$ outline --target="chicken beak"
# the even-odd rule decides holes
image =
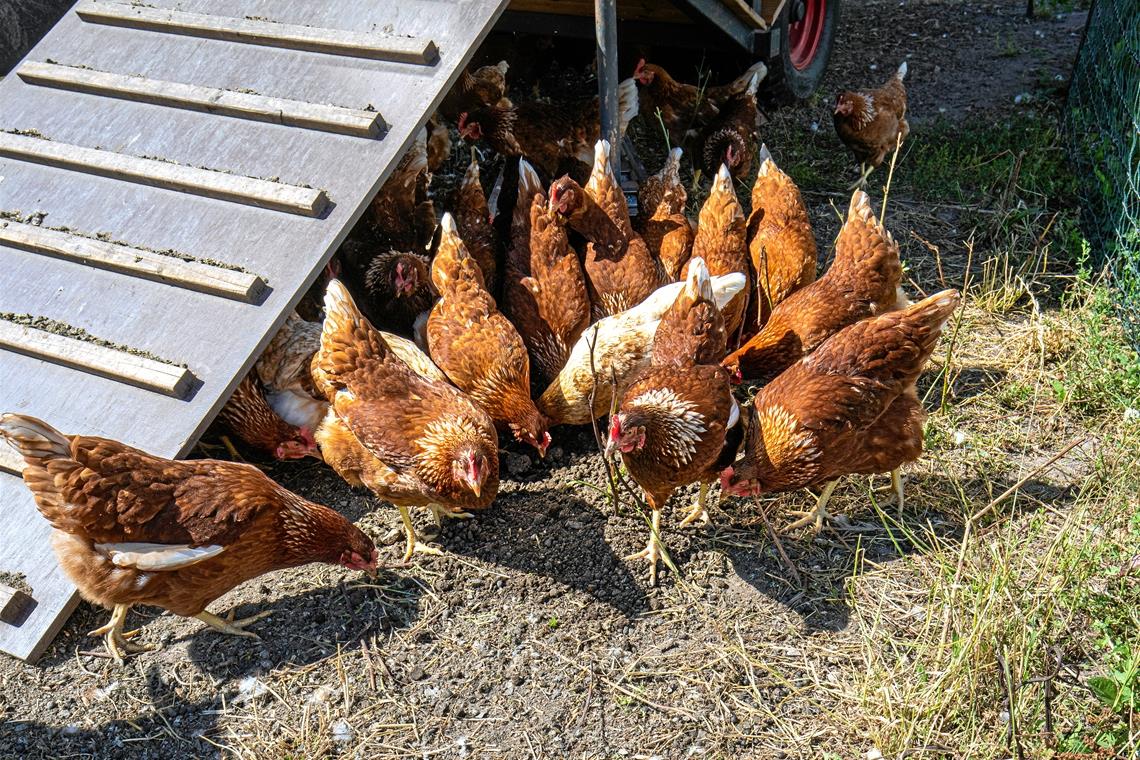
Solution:
[[[476,480],[469,485],[471,489],[477,498],[481,497],[482,484]]]

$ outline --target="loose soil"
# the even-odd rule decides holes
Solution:
[[[437,541],[446,554],[382,573],[378,581],[323,565],[285,571],[246,584],[213,604],[214,612],[273,610],[273,616],[254,625],[261,641],[226,637],[152,608],[132,610],[128,626],[143,628],[138,640],[157,648],[117,666],[85,632],[105,623],[108,612],[82,604],[38,665],[0,659],[0,753],[9,757],[213,757],[231,752],[246,757],[632,758],[865,756],[871,746],[828,716],[852,709],[829,690],[804,685],[836,683],[861,668],[848,586],[852,574],[887,565],[916,550],[878,521],[866,479],[847,478],[831,503],[857,530],[783,541],[807,585],[795,587],[767,537],[756,505],[731,501],[711,510],[711,523],[687,531],[675,527],[694,490],[675,496],[664,521],[665,539],[679,576],[664,567],[659,587],[647,587],[645,564],[621,559],[645,546],[649,525],[629,503],[616,515],[604,494],[604,475],[592,433],[585,429],[556,429],[548,459],[536,462],[520,448],[507,450],[500,496],[485,514],[447,525]],[[906,58],[914,140],[937,120],[1007,119],[1063,85],[1079,42],[1083,13],[1027,21],[1023,1],[980,4],[949,1],[901,2],[846,2],[836,52],[818,100],[772,113],[764,135],[778,156],[782,140],[805,141],[844,170],[804,188],[825,258],[854,175],[831,128],[829,100],[840,87],[876,85]],[[957,442],[934,442],[933,451],[909,469],[905,523],[929,536],[954,540],[961,532],[961,517],[926,508],[959,493],[979,508],[1022,474],[1022,463],[1008,457],[983,481],[966,451],[971,429]],[[910,266],[912,292],[960,285],[966,257],[955,209],[898,195],[886,217]],[[341,511],[378,538],[399,524],[395,510],[351,489],[320,463],[263,465],[288,488]],[[1033,497],[1063,509],[1084,473],[1075,456],[1064,467],[1026,485]],[[964,399],[993,385],[984,368],[961,374],[950,397]],[[1040,452],[1050,452],[1082,431],[1062,421],[1042,433]],[[765,500],[772,514],[809,507],[814,497],[803,492]],[[385,562],[399,561],[400,540],[382,550]]]

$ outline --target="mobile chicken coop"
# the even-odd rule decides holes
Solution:
[[[768,96],[778,101],[801,100],[813,94],[826,68],[839,21],[840,0],[652,0],[512,0],[498,27],[514,31],[587,37],[602,36],[603,12],[608,6],[614,8],[620,42],[724,52],[740,61],[739,71],[756,61],[763,61],[769,70],[763,86]]]

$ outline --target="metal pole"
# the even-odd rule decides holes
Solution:
[[[615,176],[620,179],[620,153],[618,103],[618,80],[617,29],[616,0],[595,0],[595,13],[598,81],[599,91],[601,136],[609,141],[611,146],[611,163]]]

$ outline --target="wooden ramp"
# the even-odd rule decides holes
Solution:
[[[503,9],[507,0],[405,0],[367,3],[350,0],[150,0],[147,4],[82,0],[0,85],[0,315],[0,410],[38,415],[65,432],[108,436],[172,458],[186,453],[335,250]],[[0,552],[0,650],[30,660],[40,655],[78,600],[74,590],[58,569],[48,543],[49,530],[17,474],[19,463],[0,443],[0,499],[4,528]]]

